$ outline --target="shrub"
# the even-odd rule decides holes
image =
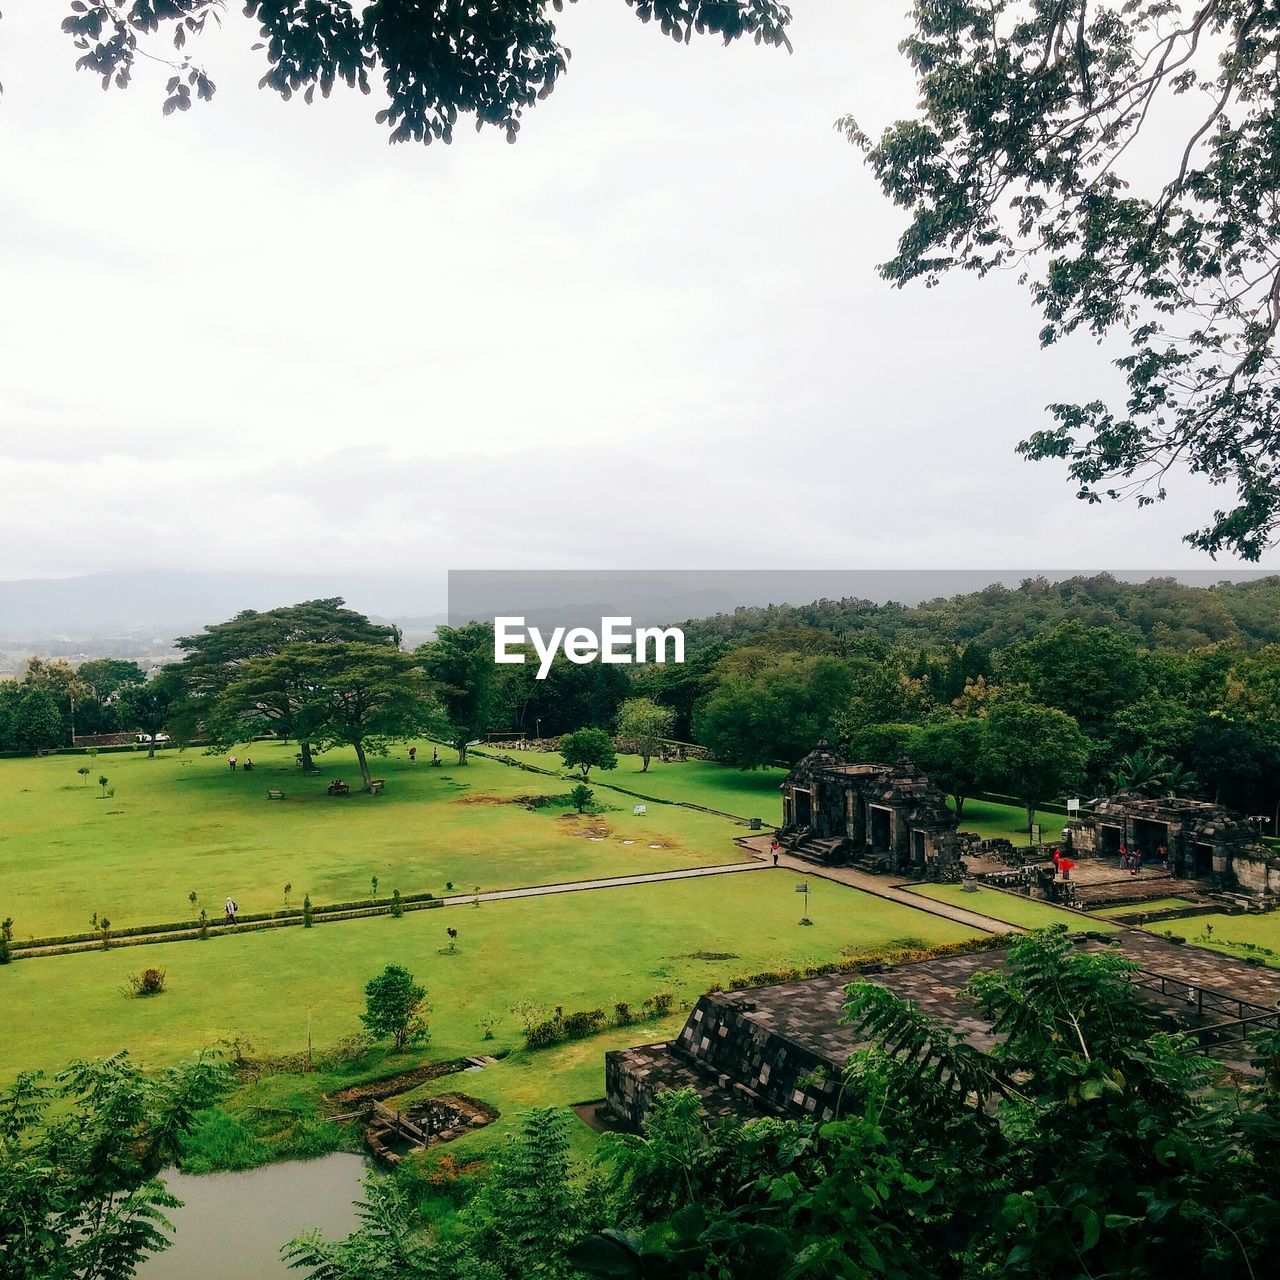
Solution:
[[[634,1020],[629,1003],[622,1001],[615,1002],[615,1022],[620,1026],[626,1026],[631,1024]]]
[[[392,918],[399,919],[403,917],[404,911],[399,888],[393,890],[390,908],[390,914]]]
[[[570,1014],[564,1018],[563,1023],[564,1034],[566,1038],[574,1039],[583,1037],[593,1034],[604,1026],[606,1019],[605,1011],[598,1009],[587,1011],[580,1011]]]
[[[165,971],[150,966],[138,974],[130,975],[128,979],[131,990],[130,994],[135,997],[146,997],[160,994],[165,990],[166,976]]]
[[[654,1013],[655,1017],[663,1017],[670,1013],[673,1006],[675,997],[673,993],[664,991],[655,994],[652,999]]]
[[[303,928],[313,928],[313,910],[309,892],[304,896],[303,911]]]
[[[530,1049],[538,1049],[548,1047],[560,1042],[563,1037],[563,1031],[562,1022],[558,1019],[549,1019],[532,1025],[526,1029],[525,1038],[526,1047]]]

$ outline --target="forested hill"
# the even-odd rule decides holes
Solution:
[[[694,650],[715,640],[743,643],[760,633],[817,629],[854,643],[877,639],[885,644],[924,648],[973,643],[992,650],[1046,631],[1065,621],[1112,629],[1139,647],[1185,649],[1232,640],[1250,648],[1280,642],[1280,575],[1205,588],[1182,584],[1170,577],[1129,584],[1103,574],[1051,582],[1043,578],[1027,579],[1014,590],[997,584],[978,592],[908,606],[857,599],[823,600],[806,605],[747,608],[685,623],[686,640]]]

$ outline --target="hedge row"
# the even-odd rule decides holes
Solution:
[[[301,922],[305,911],[300,907],[271,912],[238,914],[236,925],[229,929],[221,918],[211,917],[207,922],[208,929],[224,932],[248,931],[247,926],[271,927]],[[109,938],[112,945],[124,945],[128,939],[155,940],[151,935],[197,933],[202,923],[196,919],[185,921],[134,927],[110,932]],[[343,912],[356,916],[387,913],[392,907],[395,899],[371,899],[312,906],[312,914],[314,918]],[[100,943],[101,933],[94,931],[11,942],[11,948],[16,956],[23,950],[89,942]],[[430,904],[443,905],[431,892],[402,895],[399,901],[405,910],[418,909]]]

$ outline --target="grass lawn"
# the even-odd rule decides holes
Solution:
[[[404,964],[428,987],[433,1057],[449,1058],[520,1045],[520,1019],[510,1010],[523,1001],[567,1010],[611,1008],[618,999],[638,1006],[646,996],[668,989],[684,1009],[710,984],[740,973],[835,957],[845,948],[862,948],[912,936],[930,944],[964,940],[973,932],[950,922],[828,882],[818,885],[814,926],[800,928],[794,871],[763,869],[734,875],[483,904],[323,925],[19,961],[0,970],[7,1033],[0,1043],[0,1079],[26,1068],[58,1068],[75,1057],[105,1055],[127,1047],[146,1064],[168,1061],[232,1035],[247,1040],[261,1053],[292,1052],[305,1045],[309,1011],[316,1044],[332,1043],[359,1030],[363,983],[391,962]],[[157,966],[167,973],[168,989],[156,998],[131,1000],[121,993],[129,975],[145,966]],[[458,955],[443,955],[446,925],[460,930]],[[483,1040],[482,1019],[494,1019],[494,1040]]]
[[[1143,915],[1153,912],[1193,906],[1195,904],[1188,900],[1175,897],[1171,897],[1107,908],[1097,913],[1107,918],[1125,918]]]
[[[403,744],[374,764],[374,774],[388,779],[385,795],[327,796],[330,779],[359,779],[352,754],[336,750],[319,756],[322,776],[305,778],[295,766],[292,744],[255,743],[236,752],[255,761],[253,773],[231,772],[223,759],[194,752],[165,751],[149,762],[143,752],[0,761],[0,916],[12,916],[17,939],[86,931],[93,913],[108,916],[116,928],[192,919],[190,891],[216,919],[228,894],[248,913],[284,906],[283,886],[291,883],[293,906],[308,892],[317,904],[369,897],[371,876],[378,875],[380,893],[444,892],[446,883],[488,889],[736,861],[742,856],[732,841],[743,829],[727,820],[674,806],[651,806],[646,816],[635,818],[628,798],[602,790],[597,798],[611,809],[593,823],[564,817],[564,809],[529,810],[510,801],[517,795],[567,793],[568,784],[476,757],[465,769],[450,763],[410,765]],[[74,770],[84,762],[91,767],[91,783],[84,786]],[[95,779],[105,773],[114,796],[104,796]],[[281,803],[266,798],[269,787],[285,792]]]
[[[1280,913],[1271,912],[1258,915],[1249,914],[1235,915],[1214,914],[1155,922],[1144,927],[1151,933],[1161,935],[1171,932],[1197,945],[1239,958],[1257,957],[1273,968],[1280,968]]]
[[[1001,837],[1009,840],[1015,845],[1028,845],[1025,810],[1020,807],[1009,806],[967,798],[964,807],[964,813],[960,821],[960,830],[974,832],[986,839]],[[1061,841],[1063,824],[1066,820],[1063,816],[1037,811],[1034,820],[1041,825],[1043,842]]]
[[[647,773],[643,772],[640,756],[621,754],[616,769],[606,772],[592,771],[590,785],[615,786],[660,799],[696,804],[742,818],[760,817],[766,824],[777,825],[782,821],[780,785],[787,772],[777,767],[748,771],[706,761],[662,762],[654,758]],[[558,754],[533,751],[503,751],[513,757],[542,768],[563,770],[563,762]]]
[[[972,892],[966,892],[960,885],[925,885],[911,890],[927,897],[972,910],[997,920],[1030,929],[1045,928],[1055,924],[1064,924],[1074,931],[1094,930],[1106,932],[1117,928],[1104,920],[1084,919],[1077,913],[1065,911],[1043,902],[989,888],[980,887]]]
[[[614,785],[662,799],[692,803],[744,818],[760,816],[768,825],[781,823],[781,784],[787,772],[779,767],[745,771],[709,762],[662,763],[654,759],[647,774],[642,772],[639,756],[620,755],[617,770],[592,774],[591,785]],[[1017,845],[1027,843],[1025,809],[968,798],[959,827],[987,838],[1005,837]],[[533,751],[507,751],[503,753],[545,769],[563,769],[559,754]],[[1037,810],[1035,821],[1041,825],[1043,841],[1060,841],[1065,817]]]

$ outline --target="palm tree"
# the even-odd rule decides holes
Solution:
[[[1128,791],[1149,797],[1193,794],[1199,785],[1195,774],[1179,762],[1147,748],[1140,748],[1119,758],[1108,775],[1110,784],[1116,789]]]
[[[1115,789],[1147,795],[1161,794],[1167,772],[1171,762],[1168,758],[1146,748],[1140,748],[1119,758],[1109,773],[1109,782]]]

